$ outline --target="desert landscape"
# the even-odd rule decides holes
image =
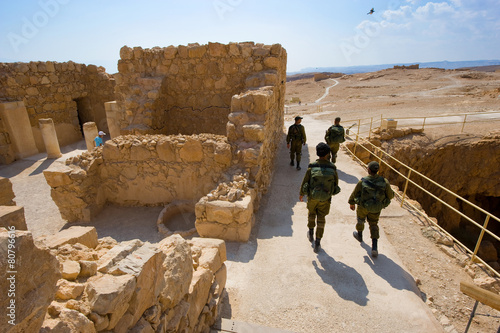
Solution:
[[[249,43],[196,45],[151,49],[122,47],[115,90],[117,102],[107,102],[109,130],[117,129],[123,135],[106,138],[105,147],[87,150],[83,140],[61,148],[62,157],[48,160],[43,152],[0,166],[0,176],[10,179],[17,206],[22,206],[29,233],[22,231],[23,242],[29,243],[30,232],[38,245],[52,248],[44,252],[53,267],[60,265],[63,276],[50,275],[58,284],[45,289],[47,305],[40,305],[36,319],[46,332],[62,326],[74,331],[199,332],[239,332],[230,328],[236,322],[255,331],[286,332],[423,332],[459,332],[465,329],[474,301],[459,290],[460,281],[473,282],[498,294],[500,281],[482,265],[470,263],[470,256],[414,210],[395,200],[381,216],[381,255],[375,260],[368,255],[370,246],[352,239],[356,215],[348,209],[347,199],[357,180],[367,172],[346,150],[357,135],[367,137],[406,161],[448,179],[465,181],[470,173],[478,180],[460,185],[456,192],[474,184],[474,193],[465,193],[469,199],[484,203],[497,214],[499,146],[500,102],[500,73],[495,71],[392,68],[372,73],[341,75],[314,81],[313,75],[284,83],[286,51],[280,46]],[[298,199],[298,191],[304,172],[290,167],[284,136],[295,115],[302,116],[308,139],[303,151],[304,165],[315,160],[315,147],[338,115],[351,135],[339,154],[337,165],[342,192],[333,198],[321,252],[314,254],[305,236],[308,209]],[[77,65],[30,63],[36,74],[23,64],[12,70],[18,78],[29,74],[36,78],[53,66],[52,85],[57,87],[59,70],[65,74]],[[482,305],[477,312],[490,316],[475,316],[470,332],[491,332],[499,327],[498,311]],[[81,113],[80,100],[97,89],[89,83],[90,89],[81,84],[76,92],[60,90],[73,114]],[[59,110],[47,110],[42,97],[26,99],[32,124],[46,114],[67,115]],[[400,137],[384,137],[379,129],[382,119],[398,120],[398,128],[415,128]],[[102,68],[82,66],[81,72],[97,76],[107,88],[111,78]],[[458,146],[469,156],[466,170],[457,167],[456,154],[441,155]],[[24,90],[31,80],[8,80],[9,94]],[[408,202],[435,213],[433,202],[410,196]],[[488,253],[488,264],[499,268],[497,248],[493,244]],[[73,130],[76,121],[59,116],[64,131]],[[72,227],[80,228],[74,243],[63,243]],[[462,227],[459,221],[453,224],[444,216],[452,233]],[[161,277],[150,286],[148,277],[161,270]],[[120,282],[118,290],[107,290],[109,280]],[[85,270],[68,273],[69,262]],[[388,177],[397,191],[404,186]],[[154,288],[156,293],[143,293],[144,288]],[[486,189],[480,187],[484,179],[490,180]],[[101,105],[102,96],[89,100]],[[147,74],[141,77],[134,71],[138,68]],[[205,119],[198,110],[208,110]]]

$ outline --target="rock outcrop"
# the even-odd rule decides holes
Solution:
[[[44,320],[45,314],[57,291],[56,283],[61,276],[57,259],[45,247],[35,245],[31,233],[27,231],[17,230],[13,227],[5,228],[0,227],[0,254],[2,258],[0,262],[0,289],[4,293],[0,299],[0,306],[4,314],[0,320],[0,326],[3,332],[38,332]]]
[[[98,239],[94,228],[72,227],[58,234],[38,240],[50,246],[51,251],[58,261],[62,274],[60,280],[55,279],[52,284],[53,293],[45,307],[47,313],[40,331],[97,332],[103,331],[124,332],[205,332],[214,322],[218,314],[219,306],[226,279],[226,269],[224,263],[226,259],[225,244],[223,240],[194,238],[188,242],[179,235],[173,235],[156,244],[134,240],[118,243],[109,237]]]

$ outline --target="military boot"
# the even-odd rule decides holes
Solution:
[[[292,159],[290,163],[290,166],[294,166],[294,160]]]
[[[301,170],[301,168],[299,164],[300,162],[297,161],[297,165],[296,169],[299,170]]]
[[[320,244],[320,239],[316,239],[314,245],[314,249],[312,250],[316,253],[318,253],[321,247]]]
[[[362,233],[362,231],[354,231],[353,234],[354,238],[360,242],[361,243],[363,242]]]
[[[313,238],[314,230],[315,229],[309,229],[307,235],[308,239],[312,244],[314,241],[314,236]]]
[[[378,239],[372,239],[372,249],[371,253],[372,257],[377,257],[378,255]]]

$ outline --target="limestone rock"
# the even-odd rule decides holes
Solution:
[[[79,332],[92,333],[96,332],[93,322],[80,312],[74,310],[68,309],[63,308],[60,313],[58,319],[48,319],[43,323],[43,327],[40,329],[40,333],[51,332]],[[33,330],[28,332],[34,332]]]
[[[8,232],[5,228],[0,228],[0,254],[4,259],[0,261],[0,290],[4,290],[4,294],[0,299],[0,307],[7,310],[14,298],[7,296],[11,281],[15,281],[15,326],[7,326],[6,332],[38,332],[43,322],[45,314],[49,305],[54,298],[57,289],[56,282],[60,279],[59,262],[47,249],[42,249],[35,246],[30,232],[22,231]],[[8,244],[15,245],[16,253],[15,261],[8,262]],[[9,312],[4,311],[4,315],[10,320]],[[14,271],[18,273],[8,273]],[[14,244],[11,240],[15,240]]]
[[[80,267],[80,272],[79,276],[82,277],[89,277],[97,274],[97,262],[93,261],[81,260],[79,261]]]
[[[90,248],[94,248],[98,245],[98,241],[97,234],[95,227],[88,227],[74,226],[67,229],[61,231],[51,236],[46,237],[44,241],[49,248],[56,248],[62,245],[67,244],[71,244],[80,243]]]
[[[136,280],[134,276],[128,275],[115,276],[106,274],[97,277],[88,282],[86,287],[86,291],[92,311],[102,315],[112,313],[117,313],[117,309],[119,305],[126,304],[127,308],[122,309],[123,313],[119,317],[127,310],[128,304],[136,287]]]
[[[80,265],[78,262],[70,260],[66,260],[61,263],[61,272],[63,279],[70,280],[70,281],[75,280],[78,276],[81,270]]]
[[[199,141],[189,140],[188,140],[181,148],[179,153],[182,160],[186,162],[198,162],[202,161],[203,157],[203,149],[201,144]]]
[[[12,184],[9,178],[0,177],[0,205],[3,206],[14,206],[15,204],[14,200],[15,196],[12,188]]]
[[[208,300],[209,291],[212,284],[213,274],[211,271],[204,269],[200,269],[194,272],[193,277],[189,290],[188,302],[190,305],[188,313],[188,321],[191,323],[196,323],[197,319],[204,307]]]
[[[57,288],[56,297],[57,297],[62,300],[75,299],[80,296],[83,292],[85,288],[84,284],[78,283],[70,282],[65,279],[60,279],[57,283]]]
[[[7,228],[11,226],[15,227],[16,230],[28,230],[25,219],[24,211],[24,207],[18,206],[0,206],[0,227],[4,227]]]
[[[165,287],[161,290],[159,299],[163,310],[176,306],[188,292],[193,273],[193,269],[191,249],[188,243],[180,236],[175,234],[164,239],[158,244],[158,248],[166,255],[163,264],[164,272]]]
[[[98,267],[98,271],[103,273],[107,273],[110,268],[114,266],[114,265],[143,244],[140,240],[136,239],[118,244],[115,246],[97,261]]]
[[[225,242],[220,239],[202,238],[196,237],[187,242],[191,245],[192,252],[198,254],[197,260],[199,267],[203,268],[208,269],[214,273],[218,271],[227,259],[226,254],[226,249]]]

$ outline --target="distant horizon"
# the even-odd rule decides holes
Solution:
[[[386,63],[363,65],[339,66],[326,66],[318,67],[310,66],[294,71],[286,71],[287,75],[304,74],[318,72],[331,72],[332,69],[338,69],[369,68],[382,67],[387,66],[387,68],[397,65],[409,65],[418,64],[420,65],[446,63],[450,64],[461,63],[477,63],[496,62],[496,64],[486,64],[482,65],[454,67],[454,68],[469,67],[479,67],[500,65],[500,59],[480,59],[478,60],[466,60],[456,61],[442,60],[438,61],[416,62],[402,62]],[[115,74],[119,72],[109,72],[108,68],[98,63],[85,63],[74,61],[70,59],[66,61],[44,60],[16,61],[3,58],[0,58],[0,63],[33,62],[37,62],[39,61],[44,62],[49,61],[59,63],[71,61],[88,65],[94,65],[98,67],[103,67],[106,69],[106,73],[111,74]],[[452,69],[452,68],[437,67],[437,68]]]
[[[500,35],[500,0],[378,0],[374,5],[363,0],[342,1],[318,0],[313,2],[290,0],[285,3],[277,0],[189,0],[181,1],[171,0],[138,2],[134,0],[111,1],[39,0],[4,1],[0,13],[0,60],[9,62],[50,61],[64,62],[71,60],[77,63],[92,64],[105,67],[108,73],[116,73],[120,48],[125,45],[151,48],[155,46],[184,45],[195,42],[202,44],[252,41],[269,45],[279,43],[287,50],[287,71],[296,72],[308,68],[366,66],[373,64],[429,62],[439,59],[450,61],[474,61],[478,59],[500,59],[500,43],[493,43]]]

